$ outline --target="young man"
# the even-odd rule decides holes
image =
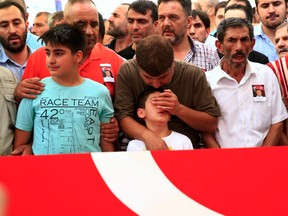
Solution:
[[[50,154],[80,153],[87,152],[114,151],[113,143],[105,141],[100,135],[100,124],[109,123],[113,115],[113,107],[110,95],[106,87],[92,80],[83,78],[78,74],[78,67],[83,57],[83,53],[85,50],[85,34],[79,29],[66,24],[61,24],[44,33],[40,38],[45,42],[46,61],[51,77],[44,78],[42,81],[45,85],[45,90],[35,99],[23,99],[20,104],[17,117],[14,144],[14,154],[33,154],[37,155]],[[33,144],[30,143],[33,133]]]
[[[201,69],[192,65],[192,64],[174,60],[174,55],[173,48],[170,41],[159,35],[152,35],[142,39],[138,44],[136,51],[136,58],[123,63],[119,71],[116,85],[115,110],[115,117],[119,120],[121,128],[125,134],[134,139],[142,140],[145,144],[148,150],[163,149],[167,149],[167,147],[162,139],[158,137],[155,133],[137,122],[136,114],[138,98],[141,92],[152,87],[155,88],[164,88],[165,90],[152,100],[152,103],[164,111],[169,112],[172,116],[169,126],[170,129],[183,134],[189,137],[195,148],[201,148],[199,141],[200,131],[215,131],[217,124],[217,117],[221,114],[217,103],[211,92],[209,85]]]
[[[154,2],[150,1],[136,0],[130,4],[128,11],[128,16],[127,14],[129,33],[133,44],[132,46],[135,51],[136,47],[140,40],[150,35],[151,35],[155,34],[158,22],[158,17],[157,6]]]
[[[219,66],[212,70],[205,73],[205,74],[220,107],[222,115],[219,118],[218,127],[215,134],[202,134],[204,143],[208,147],[234,148],[249,147],[274,146],[279,144],[282,133],[283,122],[288,116],[286,109],[281,99],[281,95],[278,82],[274,74],[270,68],[265,65],[251,62],[247,60],[249,54],[253,48],[255,43],[252,24],[241,18],[229,18],[222,21],[217,29],[217,40],[216,45],[220,52],[224,54]],[[258,99],[254,93],[258,89],[265,93],[265,97]]]
[[[255,0],[257,12],[259,16],[261,22],[262,23],[254,27],[254,33],[256,42],[254,48],[255,50],[264,54],[269,58],[269,61],[273,61],[279,59],[275,47],[275,34],[276,28],[286,20],[287,0]]]
[[[162,91],[155,89],[149,89],[149,90],[142,92],[139,97],[138,101],[138,105],[137,114],[140,119],[144,120],[147,128],[157,134],[160,138],[164,140],[170,150],[184,150],[193,149],[192,144],[189,138],[182,134],[176,132],[169,129],[168,124],[171,118],[171,114],[170,113],[159,108],[152,103],[153,98],[158,97]],[[147,150],[144,142],[140,140],[133,140],[128,143],[127,151],[140,151]]]

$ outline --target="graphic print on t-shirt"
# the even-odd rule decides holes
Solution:
[[[86,97],[81,98],[61,99],[44,97],[40,99],[40,110],[39,110],[42,141],[42,147],[44,151],[51,154],[56,153],[91,152],[93,148],[94,151],[99,150],[99,143],[100,123],[98,111],[99,102],[97,97]]]

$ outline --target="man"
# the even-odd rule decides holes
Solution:
[[[217,0],[197,0],[197,1],[199,4],[202,10],[202,11],[206,12],[210,20],[211,26],[210,31],[212,31],[216,28],[215,17],[215,6],[220,2]]]
[[[275,47],[275,32],[277,27],[285,21],[286,17],[287,4],[288,0],[256,0],[256,9],[261,22],[262,23],[254,27],[254,32],[256,43],[254,47],[255,50],[264,54],[269,58],[269,61],[273,61],[279,58],[278,57]]]
[[[135,50],[137,45],[141,39],[142,39],[150,35],[151,35],[155,34],[158,22],[158,17],[157,6],[154,2],[150,1],[136,0],[130,4],[128,11],[128,16],[127,14],[129,32],[131,39],[133,43],[133,49]]]
[[[114,38],[108,46],[108,47],[116,52],[121,56],[126,59],[130,59],[134,57],[134,52],[130,45],[132,44],[130,37],[127,24],[127,12],[129,7],[129,3],[123,3],[115,9],[111,16],[108,20],[109,24],[109,26],[107,30],[107,34],[112,36]]]
[[[224,13],[227,2],[228,1],[222,1],[217,4],[216,3],[215,10],[215,26],[216,26],[214,30],[211,33],[212,36],[216,38],[217,30],[217,28],[220,23],[224,18]]]
[[[52,14],[51,15],[48,20],[49,29],[59,24],[63,23],[64,15],[63,11],[57,11]]]
[[[44,45],[42,43],[40,40],[38,40],[39,37],[33,34],[27,29],[27,34],[26,43],[29,47],[32,50],[36,50]],[[25,12],[25,17],[28,24],[28,20],[29,14],[27,11],[27,7],[24,0],[0,0],[0,2],[10,1],[18,3],[20,5],[21,5]],[[28,25],[27,23],[27,27],[28,29]]]
[[[281,58],[285,56],[288,55],[288,23],[286,22],[284,22],[276,28],[275,37],[275,46],[277,53],[280,59]]]
[[[7,68],[12,71],[16,78],[19,83],[21,81],[23,72],[26,67],[26,63],[29,56],[31,55],[32,51],[26,44],[27,32],[27,23],[24,10],[18,3],[6,1],[1,3],[0,4],[0,40],[2,47],[0,51],[0,65]]]
[[[140,140],[144,142],[148,150],[153,150],[168,149],[163,140],[154,132],[149,130],[145,127],[136,121],[136,106],[140,93],[149,88],[163,88],[164,92],[157,97],[153,98],[151,102],[164,112],[169,112],[172,116],[169,126],[170,129],[188,136],[192,142],[195,148],[200,148],[199,139],[199,131],[206,131],[213,132],[217,124],[217,117],[221,114],[215,99],[212,95],[211,91],[204,74],[199,68],[188,63],[175,61],[174,56],[173,48],[168,40],[159,35],[152,35],[142,39],[137,45],[136,54],[136,59],[130,60],[122,64],[118,76],[116,85],[115,110],[115,115],[119,122],[122,129],[129,137]]]
[[[174,51],[174,55],[176,59],[185,61],[193,64],[199,67],[204,71],[210,70],[217,66],[219,59],[217,51],[204,44],[197,41],[193,41],[190,36],[187,35],[187,30],[191,25],[192,18],[191,13],[191,0],[181,0],[177,1],[173,0],[158,0],[158,29],[161,35],[170,41],[173,47]]]
[[[276,76],[279,82],[281,90],[282,98],[288,112],[288,71],[287,67],[288,61],[288,32],[287,27],[288,29],[288,23],[284,22],[276,28],[275,37],[275,43],[276,43],[275,47],[277,51],[279,57],[280,58],[276,60],[269,63],[268,66],[272,69]],[[286,119],[284,126],[283,131],[285,135],[282,142],[287,145],[288,145],[288,120]]]
[[[210,36],[210,21],[208,16],[206,12],[198,10],[192,10],[191,16],[192,14],[192,20],[190,29],[188,29],[187,33],[191,36],[193,40],[200,41],[198,42],[204,43],[212,48],[216,50],[215,44],[216,38],[212,36]]]
[[[114,96],[115,84],[118,69],[124,60],[115,53],[115,52],[98,43],[96,44],[99,27],[98,12],[95,4],[90,0],[68,0],[65,6],[64,13],[64,23],[73,24],[81,28],[86,34],[86,49],[83,56],[83,59],[79,68],[79,72],[81,76],[88,78],[103,84],[108,88],[113,99]],[[19,102],[24,97],[33,99],[34,98],[43,91],[44,87],[40,80],[42,78],[49,76],[50,74],[45,64],[46,54],[45,49],[41,48],[30,56],[22,81],[17,87],[14,94]],[[119,129],[117,123],[113,117],[111,124],[107,124],[104,128],[101,128],[101,135],[110,140],[116,141]],[[109,80],[107,82],[101,73],[108,69],[113,73],[114,81]],[[18,152],[14,153],[18,155]]]
[[[35,35],[40,36],[45,33],[45,32],[49,30],[49,26],[48,21],[50,15],[51,17],[51,13],[47,12],[41,12],[37,13],[35,18],[34,21],[33,26],[31,30],[31,32]]]
[[[234,148],[247,147],[274,146],[279,144],[282,132],[283,122],[288,116],[286,109],[281,99],[281,95],[278,82],[271,69],[265,65],[251,62],[247,60],[249,54],[252,50],[255,43],[252,24],[241,18],[229,18],[222,21],[218,27],[217,32],[217,40],[216,45],[220,52],[225,53],[218,67],[205,73],[206,77],[219,104],[222,114],[219,118],[218,127],[215,134],[203,134],[204,143],[208,147]],[[265,97],[257,98],[256,91],[260,89]]]
[[[238,18],[236,17],[241,18],[247,20],[252,23],[253,16],[252,13],[252,9],[248,9],[251,7],[247,7],[242,4],[230,4],[229,6],[225,8],[225,19],[233,17]],[[264,64],[267,64],[269,61],[268,57],[263,54],[258,52],[254,50],[251,51],[247,59],[253,62],[256,62]],[[219,55],[222,59],[223,55],[222,52],[221,54],[220,52]]]

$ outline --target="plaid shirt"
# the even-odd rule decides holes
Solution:
[[[184,60],[186,62],[192,63],[193,65],[197,66],[203,70],[203,71],[207,71],[211,70],[219,64],[219,57],[217,51],[210,47],[202,43],[197,41],[193,41],[191,37],[189,35],[188,38],[191,46],[191,50],[188,53]]]

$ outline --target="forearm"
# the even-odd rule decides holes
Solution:
[[[201,111],[194,110],[183,105],[181,105],[180,108],[176,114],[176,116],[186,123],[188,125],[194,129],[197,130],[206,132],[210,132],[212,133],[216,131],[218,122],[218,118],[211,115],[205,112]]]
[[[31,138],[32,140],[32,132],[30,131],[24,131],[16,128],[15,130],[14,139],[14,146],[13,144],[14,149],[15,149],[22,145],[28,145],[26,144],[32,145]]]
[[[100,145],[102,152],[110,152],[115,151],[115,144],[113,142],[109,142],[105,140],[105,139],[101,137],[100,140]]]
[[[204,144],[207,148],[221,148],[217,141],[216,142],[215,134],[213,133],[202,132],[201,134],[202,140]]]
[[[271,125],[270,129],[262,145],[263,146],[274,146],[278,145],[279,141],[280,141],[283,129],[283,122],[281,122]]]
[[[140,140],[145,141],[149,135],[149,133],[153,133],[144,126],[139,123],[131,117],[125,117],[119,121],[120,126],[121,130],[131,138]]]

